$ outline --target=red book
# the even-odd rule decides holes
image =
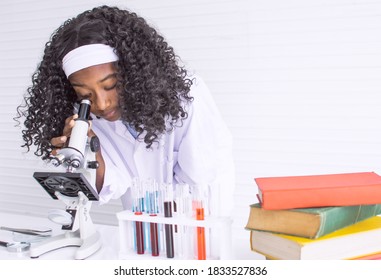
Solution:
[[[357,257],[350,260],[381,260],[381,252],[378,252],[378,253],[367,255],[359,257]]]
[[[357,173],[328,174],[320,175],[295,176],[277,177],[272,177],[254,178],[258,188],[258,197],[263,209],[269,209],[274,210],[298,208],[324,207],[329,206],[341,206],[364,205],[377,204],[381,203],[381,176],[373,172],[361,172]]]

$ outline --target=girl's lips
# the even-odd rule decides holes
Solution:
[[[115,110],[112,110],[102,113],[100,117],[105,119],[109,121],[114,121],[119,119],[119,111],[117,109],[113,109]]]

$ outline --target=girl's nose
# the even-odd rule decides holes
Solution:
[[[96,97],[94,101],[93,99],[93,105],[97,111],[104,111],[108,106],[109,102],[107,97],[103,94],[96,94]]]

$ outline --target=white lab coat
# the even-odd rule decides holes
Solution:
[[[121,198],[124,209],[131,209],[131,185],[133,177],[138,177],[142,179],[153,178],[159,181],[166,178],[166,166],[164,158],[168,155],[169,150],[173,150],[173,163],[170,167],[173,171],[173,185],[179,182],[188,184],[192,186],[208,186],[209,192],[209,202],[210,214],[218,216],[229,216],[233,206],[233,194],[235,183],[232,150],[232,138],[207,87],[200,77],[197,77],[191,88],[190,95],[195,99],[187,106],[188,118],[184,120],[183,125],[164,135],[163,150],[159,149],[161,144],[155,143],[148,150],[144,141],[135,139],[121,121],[110,122],[103,119],[93,119],[92,128],[99,138],[101,143],[101,150],[106,165],[104,185],[100,193],[100,204],[105,203],[112,199]]]

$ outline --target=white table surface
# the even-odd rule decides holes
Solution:
[[[102,247],[94,254],[87,258],[89,260],[119,260],[119,230],[118,226],[100,225],[95,223],[95,226],[101,237]],[[53,230],[53,236],[66,232],[61,229],[61,225],[55,224],[47,218],[5,213],[0,213],[0,226],[23,228],[48,227]],[[247,239],[233,239],[234,259],[256,259],[260,260],[264,258],[261,255],[251,252],[249,248],[249,234],[247,234]],[[78,247],[64,247],[45,253],[35,260],[72,260]],[[20,260],[30,259],[29,251],[21,253],[10,252],[4,247],[0,247],[0,260],[13,260],[22,259]],[[13,233],[8,231],[0,230],[0,241],[13,242],[14,238]]]
[[[55,224],[47,218],[29,216],[5,213],[0,213],[0,226],[14,227],[19,228],[26,228],[47,227],[53,229],[53,236],[66,232],[61,229],[61,225]],[[86,259],[94,259],[96,260],[105,259],[109,260],[118,259],[118,252],[119,236],[118,227],[114,226],[100,225],[94,225],[100,234],[102,243],[102,247],[95,253]],[[74,259],[75,252],[78,247],[67,247],[61,248],[46,253],[35,259],[45,259],[56,260],[65,259],[67,260]],[[10,252],[4,247],[0,247],[0,260],[26,259],[30,259],[29,251],[18,253]],[[0,241],[14,242],[14,237],[12,232],[8,231],[0,230]]]

